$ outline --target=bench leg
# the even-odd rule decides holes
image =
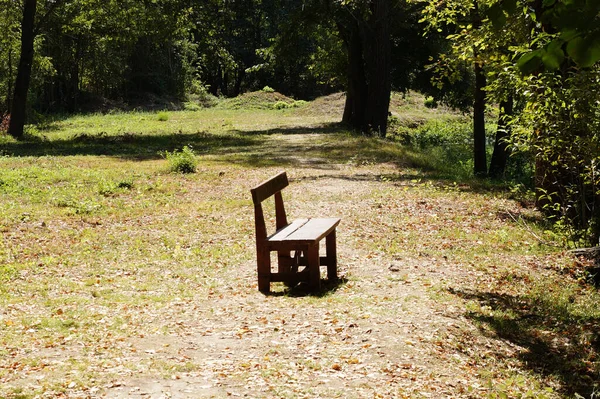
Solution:
[[[337,259],[336,236],[336,232],[334,229],[326,238],[326,246],[327,268],[327,272],[328,280],[332,281],[336,281],[338,279],[337,272]]]
[[[279,273],[283,273],[290,272],[293,261],[290,251],[278,251],[278,271]]]
[[[258,283],[258,288],[260,292],[266,293],[270,293],[270,285],[271,265],[270,254],[268,250],[261,249],[257,251],[257,261]]]
[[[319,244],[317,243],[314,245],[309,246],[307,253],[307,257],[309,272],[310,285],[312,289],[320,290],[320,267],[319,248]]]

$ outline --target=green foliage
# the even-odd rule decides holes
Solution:
[[[271,106],[275,109],[285,109],[290,108],[290,105],[292,104],[282,101],[278,101]]]
[[[195,173],[198,162],[197,158],[195,153],[191,147],[186,145],[180,150],[175,150],[171,152],[165,151],[163,154],[167,161],[171,172],[178,173],[186,174],[191,173]]]
[[[102,180],[98,185],[98,193],[103,196],[107,197],[111,197],[116,195],[120,192],[124,192],[133,189],[133,180],[122,180],[117,182],[113,181]]]
[[[294,100],[277,92],[270,92],[259,91],[255,92],[249,92],[233,98],[222,100],[217,106],[218,108],[231,109],[285,109],[295,107]],[[298,106],[303,105],[299,101]]]
[[[512,141],[515,149],[535,154],[537,170],[538,190],[538,202],[551,220],[555,221],[562,232],[570,232],[570,241],[585,245],[595,245],[600,235],[600,175],[598,167],[600,163],[600,116],[598,112],[597,105],[600,100],[600,85],[598,81],[598,66],[586,71],[580,70],[566,73],[562,76],[551,72],[540,73],[527,78],[523,83],[525,107],[518,120],[518,127]]]
[[[487,14],[495,29],[499,31],[505,29],[509,19],[519,15],[524,15],[537,25],[537,28],[531,31],[531,37],[524,39],[527,49],[521,52],[517,60],[517,65],[522,72],[527,75],[543,70],[556,71],[561,67],[567,58],[581,67],[588,68],[600,60],[600,3],[596,1],[576,0],[562,1],[550,0],[544,1],[540,6],[531,1],[510,0],[497,2],[488,9]],[[517,3],[523,3],[524,8],[517,7]]]
[[[160,121],[167,121],[169,119],[169,115],[168,112],[164,111],[157,113],[157,119]]]
[[[212,95],[209,91],[206,85],[202,83],[199,79],[193,79],[190,83],[187,89],[186,95],[188,102],[186,105],[186,109],[193,110],[197,110],[201,108],[206,108],[214,106],[218,103],[218,98]]]
[[[430,108],[436,108],[438,105],[436,100],[432,97],[426,97],[424,103],[425,107]]]
[[[303,100],[297,100],[292,102],[286,101],[278,101],[272,104],[272,108],[280,110],[281,109],[288,109],[301,107],[306,106],[307,102]]]
[[[261,90],[263,92],[268,93],[272,93],[276,91],[272,88],[268,86],[264,86]]]

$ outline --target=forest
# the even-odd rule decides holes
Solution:
[[[587,0],[0,0],[0,398],[192,397],[329,398],[596,398],[600,387],[600,1]],[[251,188],[286,171],[285,208],[289,216],[336,218],[338,280],[326,278],[283,250],[262,257],[274,264],[286,255],[298,274],[310,270],[318,289],[293,281],[273,281],[271,291],[262,289],[258,237]],[[281,223],[265,204],[264,220],[279,229]]]

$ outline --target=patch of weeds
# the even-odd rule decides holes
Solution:
[[[157,117],[158,121],[167,121],[169,119],[169,115],[166,111],[162,111],[157,113]]]
[[[191,147],[186,145],[182,150],[174,150],[173,152],[165,151],[164,156],[169,164],[169,168],[170,172],[186,174],[191,173],[195,173],[197,167],[198,161],[195,153]]]
[[[124,180],[117,182],[102,180],[98,185],[98,193],[103,196],[110,197],[116,195],[119,191],[130,190],[133,188],[133,180]]]
[[[40,320],[38,327],[46,330],[59,331],[65,332],[79,327],[79,324],[75,320],[69,319],[64,319],[57,317],[53,317],[51,318],[47,318]]]
[[[9,397],[13,399],[29,399],[34,397],[34,393],[26,393],[22,387],[14,387],[16,388],[12,388],[12,392]]]
[[[208,87],[198,80],[192,80],[187,96],[188,102],[184,103],[184,109],[188,111],[198,111],[203,108],[207,108],[215,106],[218,102],[218,98],[213,95],[208,91]]]
[[[71,198],[59,198],[52,201],[53,205],[60,208],[70,208],[70,214],[80,215],[91,214],[102,209],[102,205],[92,200],[75,200]]]
[[[0,282],[4,283],[8,282],[12,280],[18,275],[18,271],[16,267],[14,265],[8,264],[0,264]]]
[[[308,103],[307,101],[301,100],[295,100],[292,104],[294,108],[297,108],[306,106]]]
[[[532,385],[532,381],[522,376],[514,376],[499,384],[495,384],[490,381],[489,385],[490,391],[487,396],[488,399],[506,399],[510,398],[533,399],[548,399],[555,396],[553,388],[547,387],[543,388],[540,384],[534,381],[533,387]]]
[[[308,103],[307,102],[302,100],[299,100],[291,102],[282,101],[278,101],[273,104],[272,103],[272,108],[278,110],[286,109],[297,108],[304,106]]]
[[[195,103],[191,102],[185,102],[184,105],[184,110],[189,111],[196,112],[194,111],[199,111],[203,108],[201,106]]]
[[[278,110],[290,108],[290,104],[286,103],[288,102],[280,101],[276,101],[272,106],[273,108]]]
[[[275,91],[274,89],[268,86],[264,86],[261,90],[262,92],[267,93],[274,93]]]
[[[424,106],[427,108],[437,108],[438,105],[436,100],[432,97],[426,97],[424,101]]]

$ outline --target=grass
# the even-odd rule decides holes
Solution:
[[[444,392],[453,397],[569,397],[577,393],[590,396],[599,388],[600,294],[571,273],[572,262],[542,244],[535,236],[549,240],[532,209],[523,208],[503,185],[482,185],[444,157],[446,143],[463,134],[461,116],[427,108],[410,99],[396,99],[395,113],[406,109],[405,120],[420,120],[411,137],[438,138],[421,145],[356,136],[336,123],[338,115],[316,112],[311,103],[295,109],[208,109],[169,112],[167,120],[159,121],[155,112],[61,117],[30,128],[25,143],[0,136],[0,232],[0,397],[100,395],[127,385],[132,377],[159,380],[178,376],[191,383],[208,377],[212,385],[228,388],[214,395],[221,398],[239,390],[253,396],[299,397],[303,391],[326,398],[349,394],[348,385],[360,396],[416,397]],[[257,293],[254,260],[254,229],[249,187],[283,168],[292,180],[284,195],[290,215],[340,215],[339,256],[345,283],[319,295],[307,296],[277,287],[279,295],[265,297]],[[195,149],[196,174],[168,173],[168,160],[161,155],[187,147]],[[435,136],[435,118],[453,119],[458,127],[450,133]],[[247,379],[256,379],[259,388],[243,388]]]

